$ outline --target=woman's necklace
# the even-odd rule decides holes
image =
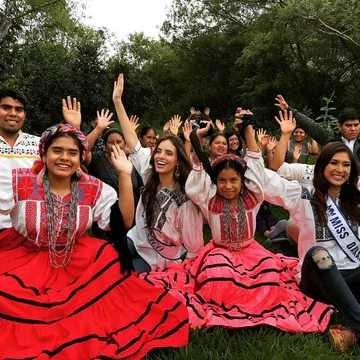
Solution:
[[[63,267],[69,262],[72,254],[76,231],[76,223],[78,200],[78,183],[76,179],[71,179],[71,189],[70,202],[63,204],[60,196],[54,196],[51,192],[50,184],[48,176],[46,174],[43,181],[45,201],[48,230],[48,241],[50,262],[52,266],[56,268]],[[60,241],[60,237],[66,233],[67,235],[65,244]]]

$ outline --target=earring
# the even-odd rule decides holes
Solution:
[[[82,175],[82,171],[80,167],[76,169],[75,174],[76,178],[79,179],[80,179]]]
[[[177,164],[174,174],[175,179],[177,180],[179,179],[181,174],[180,173],[179,167]]]

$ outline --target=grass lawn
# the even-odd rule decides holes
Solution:
[[[186,359],[197,360],[216,360],[220,359],[233,360],[245,359],[258,360],[264,359],[283,360],[306,360],[315,359],[320,360],[351,359],[360,359],[360,346],[356,345],[349,348],[342,354],[338,353],[331,349],[327,333],[311,333],[307,334],[299,333],[289,333],[267,326],[256,326],[258,327],[232,330],[219,327],[215,327],[208,329],[203,328],[195,331],[191,331],[189,345],[180,349],[159,349],[153,351],[145,358],[149,360],[166,360],[171,359],[182,360]],[[267,244],[262,236],[256,234],[256,239],[268,249],[275,253],[280,252],[286,255],[292,256],[296,256],[296,249],[287,244],[279,245]],[[272,206],[271,211],[278,219],[287,218],[286,212],[282,209]],[[332,317],[332,324],[341,323],[346,326],[346,319],[335,313]],[[206,231],[204,235],[207,241],[211,238],[210,232]]]

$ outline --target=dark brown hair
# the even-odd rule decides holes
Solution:
[[[170,135],[160,139],[157,143],[153,151],[150,161],[151,166],[149,175],[143,190],[142,193],[142,202],[145,210],[146,216],[147,227],[151,229],[152,221],[153,211],[157,193],[157,188],[159,184],[159,174],[155,171],[154,157],[157,151],[158,146],[165,140],[169,140],[175,146],[176,150],[177,159],[179,166],[180,176],[177,180],[183,190],[185,189],[185,184],[188,176],[192,168],[190,161],[185,151],[184,145],[180,139],[172,135]]]
[[[327,207],[327,200],[329,184],[324,175],[324,170],[336,153],[347,153],[349,157],[351,165],[350,175],[348,181],[341,186],[339,197],[340,203],[339,207],[346,217],[348,219],[359,223],[360,217],[360,192],[357,187],[358,179],[358,169],[351,150],[342,142],[332,142],[324,146],[317,160],[314,171],[314,180],[313,178],[314,193],[311,202],[314,206],[319,222],[324,226],[326,226],[328,221],[326,213]]]

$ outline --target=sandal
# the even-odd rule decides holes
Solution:
[[[358,339],[357,335],[351,330],[351,328],[339,325],[337,325],[335,326],[330,327],[329,332],[329,337],[332,347],[336,350],[342,352],[348,347],[352,345],[359,340]]]

